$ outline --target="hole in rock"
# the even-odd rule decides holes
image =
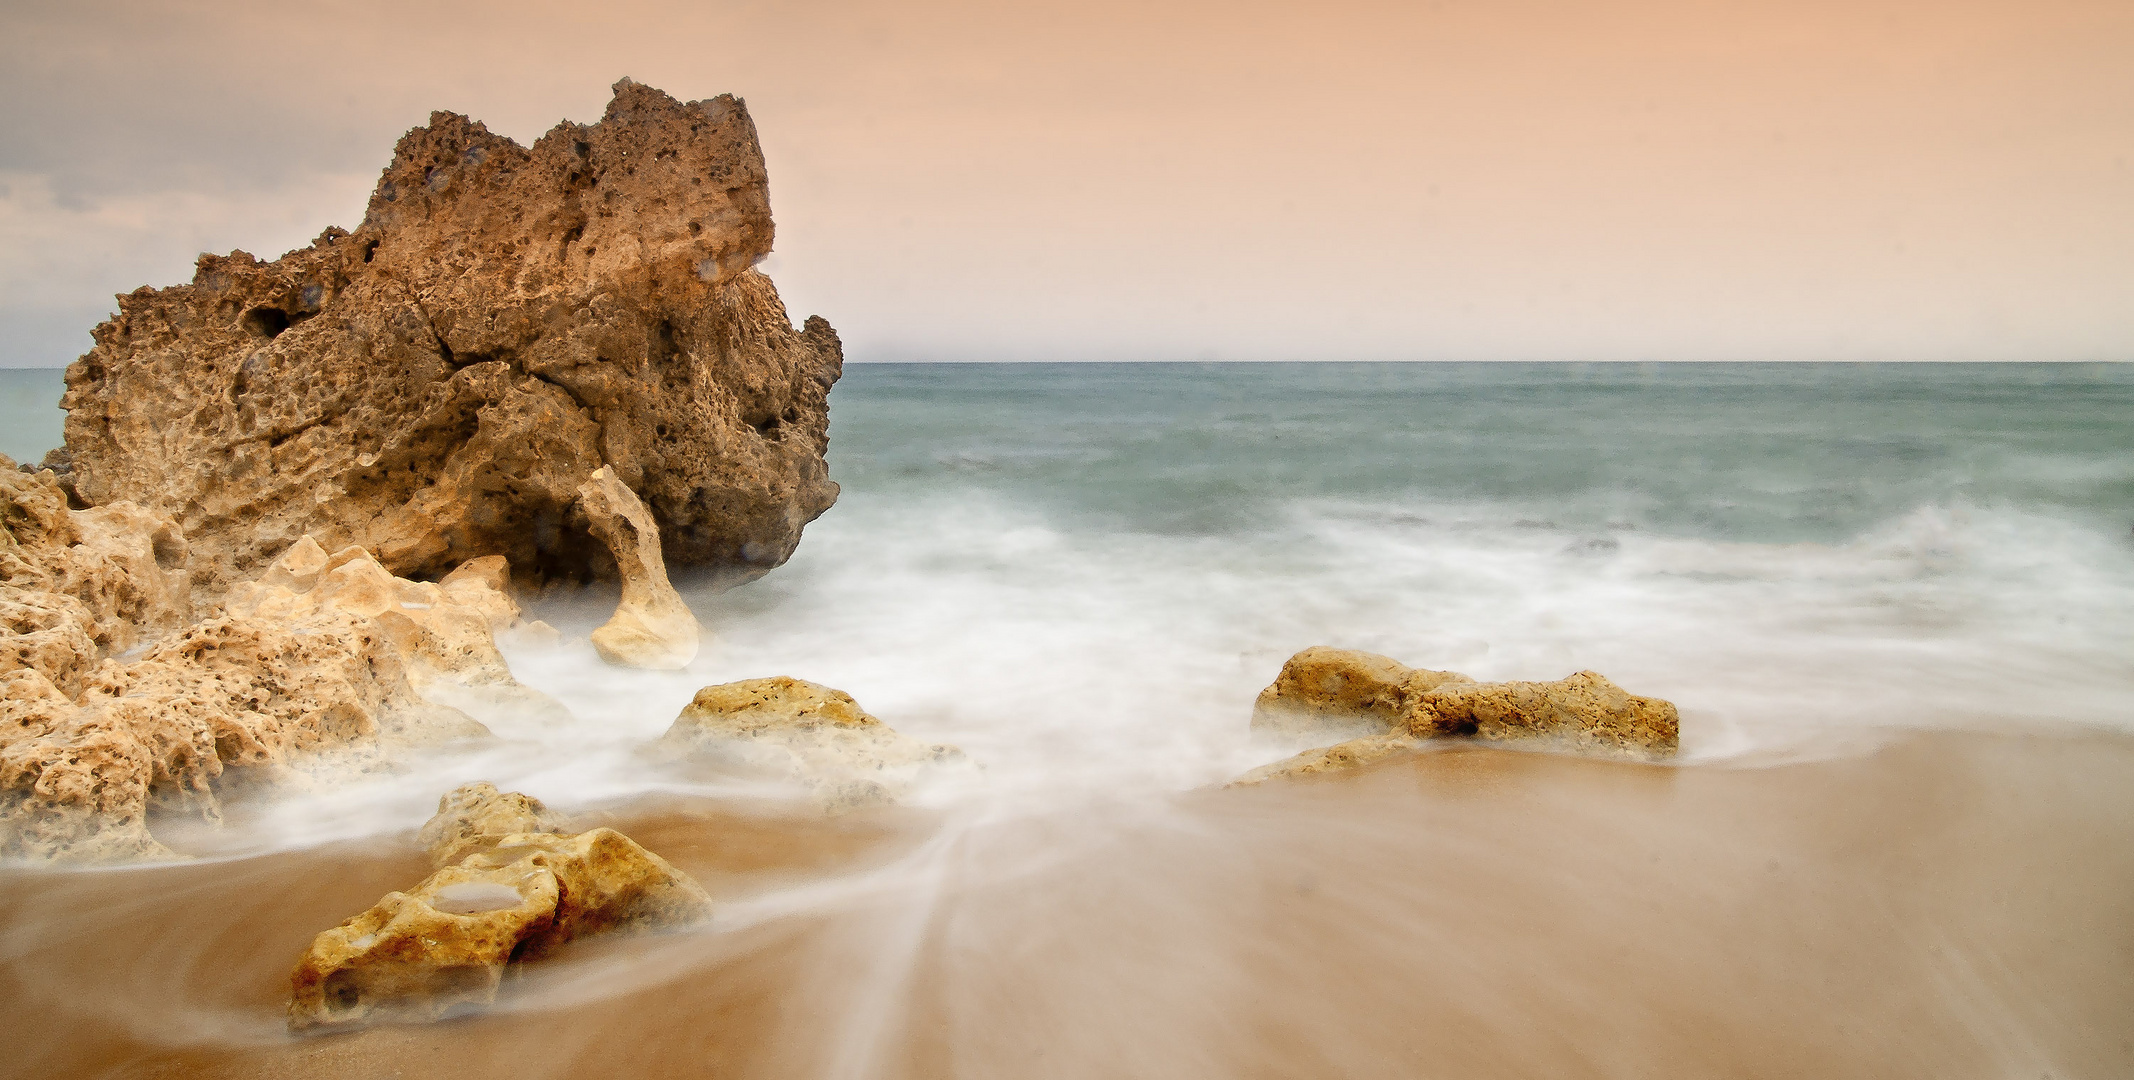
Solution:
[[[361,994],[354,971],[349,969],[341,969],[329,975],[324,985],[324,998],[330,1010],[337,1012],[344,1012],[354,1009],[360,1004]]]
[[[290,327],[292,321],[287,313],[278,308],[266,306],[251,309],[242,317],[241,323],[248,332],[271,340]]]
[[[449,914],[467,915],[514,908],[523,902],[521,895],[514,887],[494,882],[470,881],[451,884],[438,889],[430,903],[436,910]]]
[[[172,570],[183,566],[187,560],[187,547],[182,536],[170,531],[159,531],[152,537],[152,554],[158,566],[166,570]]]

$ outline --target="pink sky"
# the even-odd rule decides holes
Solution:
[[[396,136],[438,107],[466,113],[526,142],[560,118],[597,119],[613,79],[626,74],[688,99],[730,91],[747,99],[764,139],[780,236],[770,271],[797,317],[820,312],[839,328],[854,359],[2134,359],[2134,3],[2060,0],[1819,0],[1226,4],[423,4],[42,4],[2,14],[8,103],[0,169],[0,364],[57,365],[72,359],[116,291],[184,280],[199,249],[279,254],[330,224],[353,225]]]

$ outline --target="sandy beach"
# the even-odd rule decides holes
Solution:
[[[1487,749],[1455,748],[1344,776],[1187,793],[1158,805],[1093,804],[1085,814],[956,824],[904,809],[830,820],[742,815],[708,801],[640,804],[614,822],[705,884],[722,906],[706,930],[583,945],[512,980],[494,1013],[428,1026],[299,1039],[280,1032],[288,965],[314,932],[420,875],[422,862],[407,836],[206,865],[67,873],[5,872],[4,969],[15,1033],[10,1074],[185,1077],[698,1075],[965,1076],[1927,1077],[2115,1076],[2134,1066],[2123,1017],[2134,1000],[2134,739],[2090,735],[2009,737],[1943,734],[1905,738],[1868,755],[1768,768],[1637,766]]]

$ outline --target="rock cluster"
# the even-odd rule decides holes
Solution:
[[[692,879],[623,835],[607,827],[573,834],[537,800],[476,783],[447,794],[422,834],[437,870],[407,892],[391,892],[370,909],[317,936],[292,973],[287,1025],[294,1031],[342,1029],[388,1020],[432,1020],[493,1001],[508,964],[547,956],[566,942],[596,934],[682,925],[710,914],[710,899]]]
[[[477,716],[489,708],[560,710],[560,706],[514,681],[492,641],[492,628],[516,620],[516,607],[501,589],[502,566],[478,562],[433,585],[394,577],[359,547],[330,555],[306,537],[205,619],[185,625],[187,597],[183,533],[170,520],[125,503],[70,511],[52,473],[31,474],[0,468],[0,673],[0,856],[95,861],[170,855],[146,827],[149,810],[219,816],[221,792],[240,780],[291,779],[293,767],[362,761],[402,745],[486,734]]]
[[[782,563],[838,490],[826,475],[827,392],[842,370],[839,338],[819,317],[795,330],[771,282],[751,267],[770,252],[773,234],[761,148],[744,104],[729,95],[688,104],[624,79],[599,124],[560,124],[529,148],[444,111],[401,139],[356,230],[327,229],[310,247],[264,263],[243,252],[201,258],[192,284],[130,293],[67,375],[66,451],[51,459],[80,502],[101,507],[127,500],[176,524],[191,541],[193,585],[211,599],[308,534],[330,551],[360,545],[396,576],[434,578],[471,559],[501,554],[519,575],[580,578],[610,574],[609,556],[574,506],[582,486],[602,466],[644,500],[669,562],[749,577]]]
[[[837,811],[893,801],[925,770],[965,758],[955,746],[925,743],[900,733],[864,711],[849,694],[810,682],[781,676],[722,684],[701,689],[660,740],[658,750],[669,758],[776,777],[808,786],[827,810]]]
[[[1409,668],[1381,655],[1315,646],[1293,656],[1255,704],[1253,731],[1287,741],[1340,739],[1246,774],[1238,782],[1353,768],[1424,745],[1422,740],[1463,736],[1494,743],[1520,743],[1598,756],[1648,761],[1673,755],[1678,745],[1679,719],[1675,705],[1660,699],[1631,695],[1596,672],[1582,671],[1560,680],[1480,683],[1460,673]]]

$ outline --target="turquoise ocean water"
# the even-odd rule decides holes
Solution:
[[[832,473],[844,491],[785,568],[728,593],[684,587],[716,641],[688,671],[663,675],[605,668],[582,639],[613,596],[550,597],[534,609],[577,637],[556,654],[511,653],[522,678],[564,699],[584,729],[503,728],[504,745],[376,782],[373,818],[337,794],[334,815],[289,815],[306,830],[405,827],[422,819],[441,785],[477,775],[570,805],[630,796],[651,782],[628,748],[658,735],[699,685],[784,673],[844,688],[900,731],[959,744],[988,766],[977,783],[993,794],[1180,791],[1280,756],[1247,736],[1250,701],[1292,651],[1317,643],[1360,648],[1484,678],[1556,678],[1587,667],[1681,706],[1689,760],[1750,762],[1854,752],[1894,728],[2134,724],[2134,365],[1265,364],[851,365],[832,396]],[[57,372],[8,372],[5,451],[34,458],[56,437]]]

